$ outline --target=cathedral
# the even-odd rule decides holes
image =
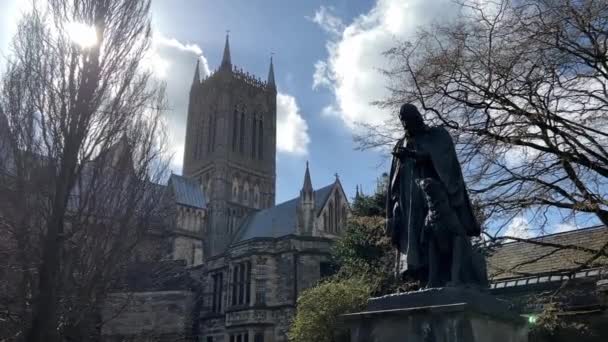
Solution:
[[[227,36],[220,68],[202,80],[197,63],[190,91],[183,171],[183,176],[172,175],[167,186],[176,207],[175,227],[172,231],[171,255],[174,260],[184,260],[198,288],[192,317],[195,335],[204,342],[272,342],[287,341],[287,333],[299,293],[315,284],[329,272],[329,253],[333,240],[338,237],[349,214],[349,204],[338,177],[315,190],[307,164],[303,174],[302,186],[298,197],[275,205],[277,93],[272,58],[266,82],[232,65],[229,42]]]

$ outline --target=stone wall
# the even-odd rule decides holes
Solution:
[[[192,306],[194,302],[194,294],[189,291],[153,291],[155,292],[111,293],[102,309],[102,318],[105,323],[102,327],[102,340],[107,342],[122,341],[181,341],[186,340],[190,337],[192,329]]]

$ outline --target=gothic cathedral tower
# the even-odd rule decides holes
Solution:
[[[276,112],[276,90],[272,58],[266,83],[259,79],[232,66],[227,35],[220,68],[202,81],[200,77],[198,61],[190,92],[183,171],[183,175],[199,180],[208,203],[208,222],[205,240],[205,257],[210,257],[221,253],[226,249],[239,226],[247,215],[253,211],[273,206],[275,199]]]

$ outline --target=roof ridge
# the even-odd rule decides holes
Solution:
[[[601,225],[597,225],[595,226],[585,227],[571,230],[553,233],[548,234],[531,238],[525,240],[537,240],[549,237],[578,233],[582,231],[588,231],[596,229],[608,228],[607,226]],[[528,243],[525,241],[509,241],[499,244],[502,246],[510,244],[521,243]]]

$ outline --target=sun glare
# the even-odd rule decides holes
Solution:
[[[92,26],[87,25],[83,23],[71,22],[66,25],[65,28],[68,35],[71,40],[82,48],[89,48],[97,44],[97,36],[95,28]]]

